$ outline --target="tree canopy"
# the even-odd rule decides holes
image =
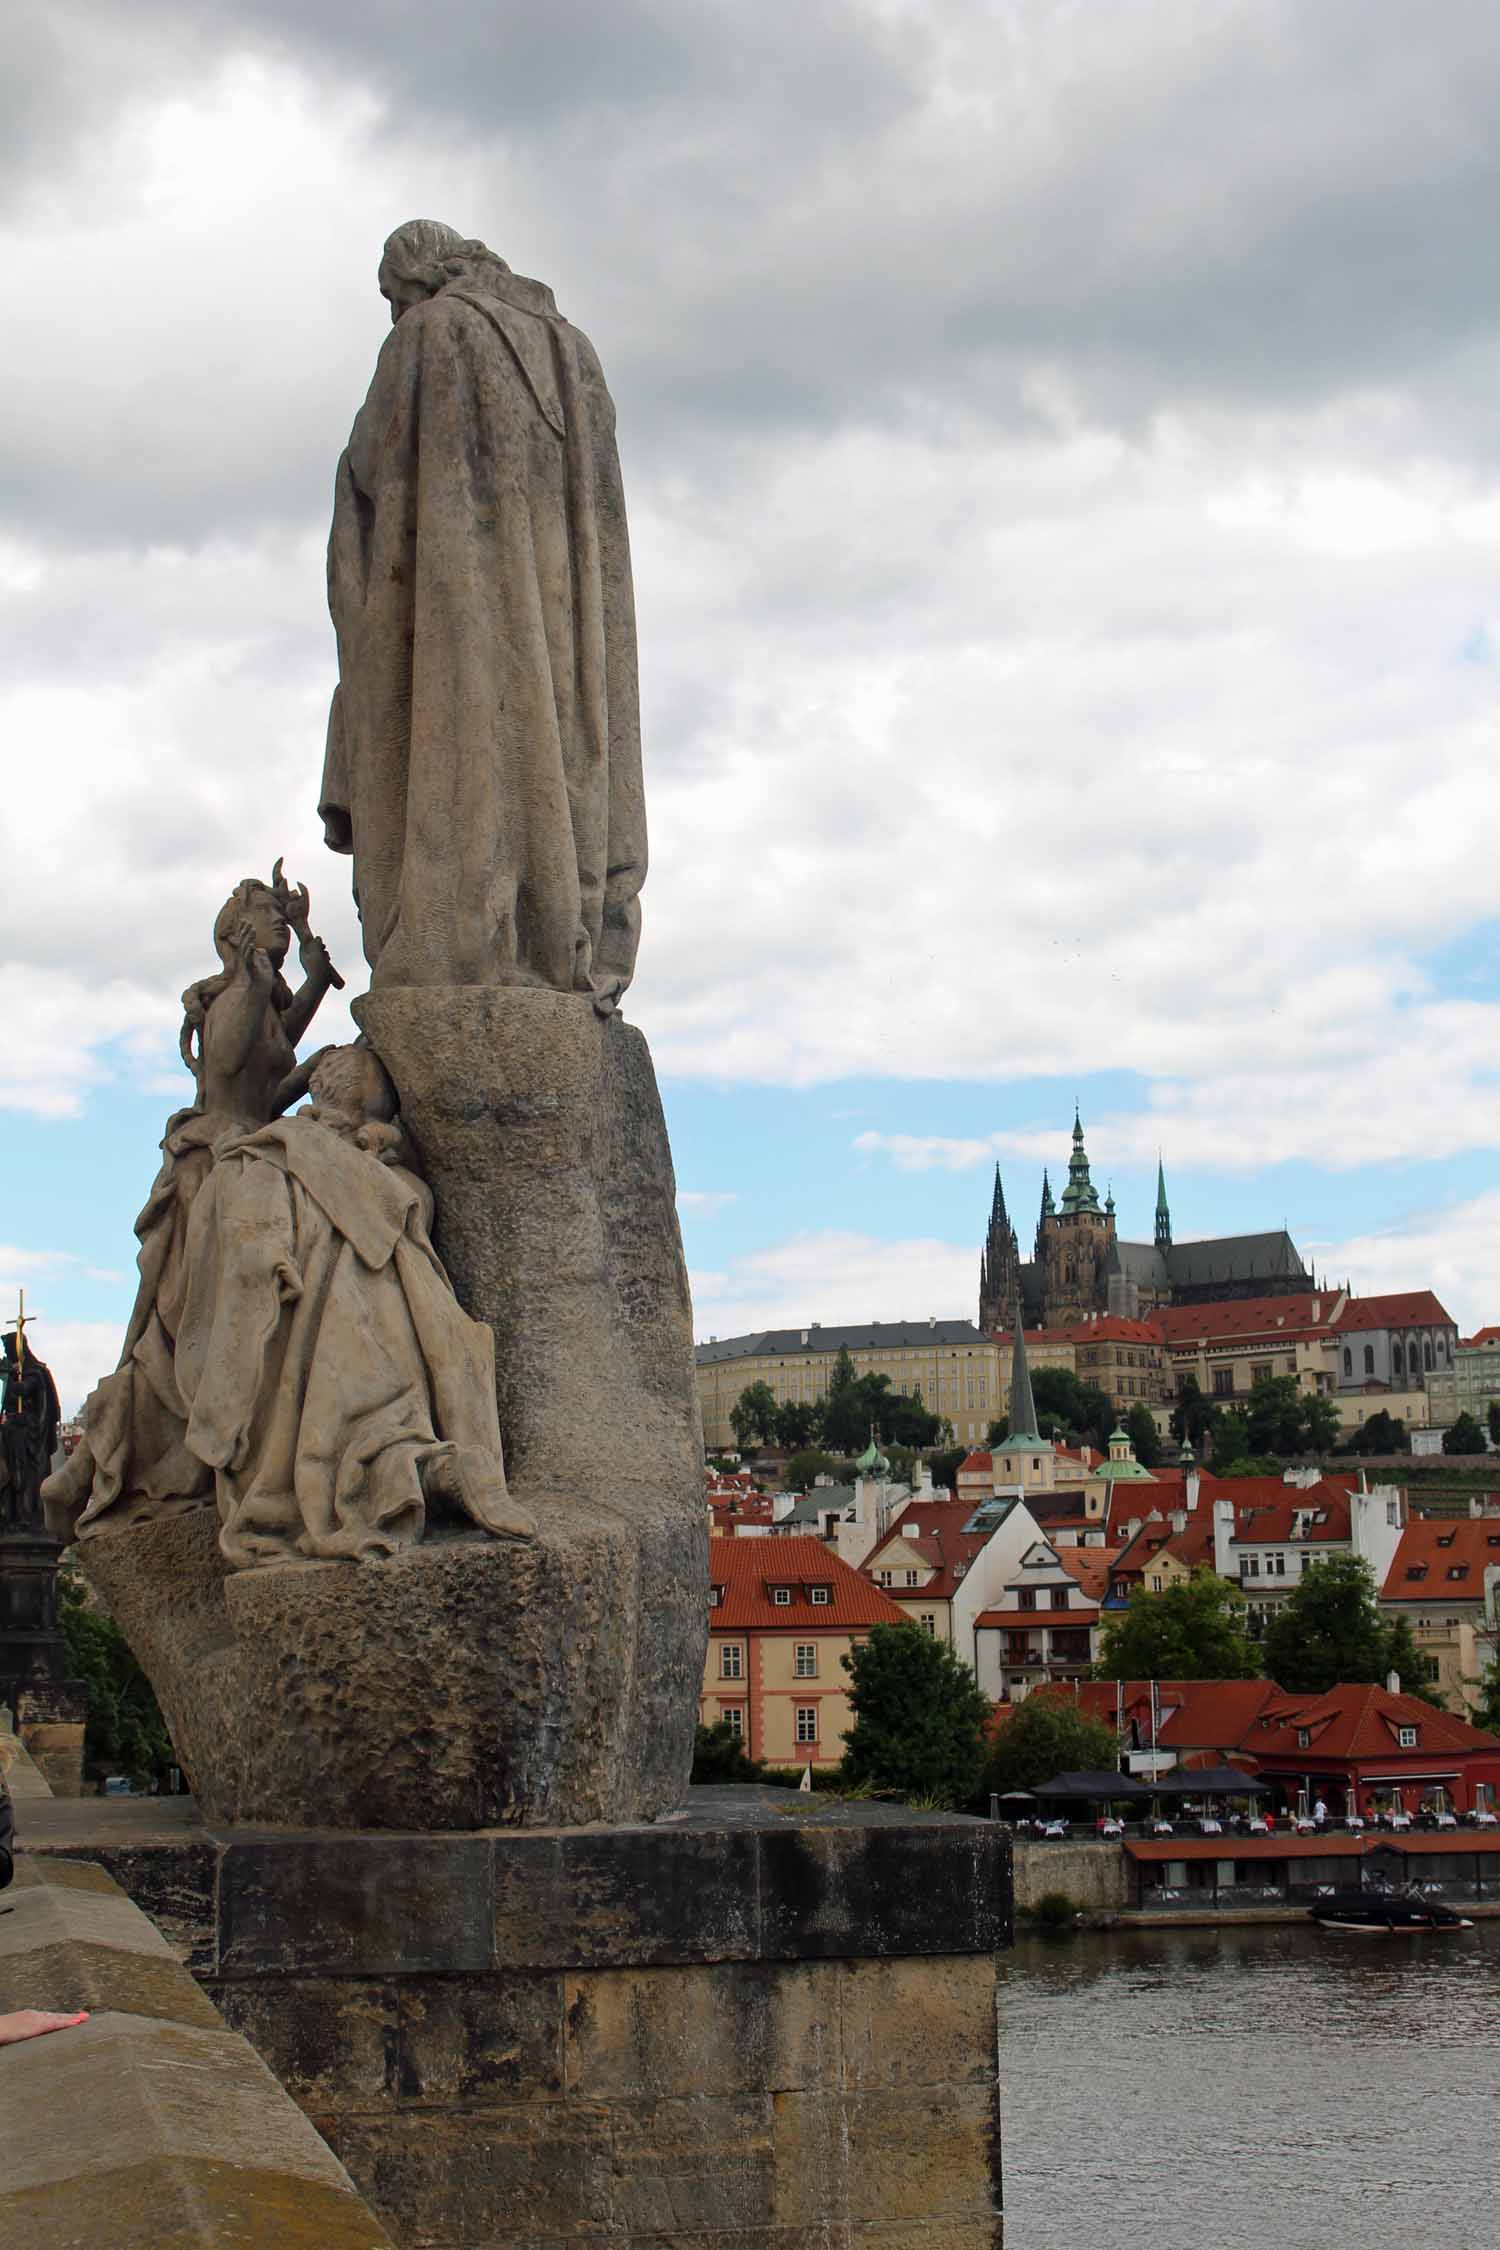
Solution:
[[[1117,1419],[1111,1400],[1097,1386],[1083,1383],[1071,1370],[1046,1366],[1032,1372],[1032,1387],[1039,1432],[1044,1435],[1071,1436],[1105,1450]]]
[[[1293,1591],[1268,1622],[1261,1646],[1267,1674],[1290,1693],[1320,1693],[1343,1682],[1383,1683],[1389,1671],[1400,1672],[1405,1690],[1420,1694],[1432,1667],[1416,1648],[1407,1620],[1386,1621],[1379,1612],[1374,1576],[1364,1559],[1344,1553],[1310,1564]]]
[[[1045,1692],[1029,1694],[996,1729],[986,1775],[987,1788],[996,1794],[1033,1789],[1063,1771],[1108,1771],[1118,1766],[1118,1741],[1113,1727],[1090,1717],[1063,1696]]]
[[[66,1567],[57,1575],[58,1619],[66,1647],[69,1675],[82,1681],[88,1693],[84,1760],[91,1775],[126,1773],[141,1787],[153,1778],[164,1779],[175,1758],[172,1745],[151,1685],[114,1620],[90,1606],[88,1592],[76,1573]]]
[[[763,1378],[744,1388],[730,1411],[729,1420],[737,1442],[743,1452],[755,1442],[770,1443],[775,1435],[779,1409],[771,1386]]]
[[[1155,1419],[1145,1402],[1138,1402],[1130,1408],[1124,1424],[1136,1460],[1141,1466],[1149,1469],[1158,1465],[1162,1457],[1162,1443]]]
[[[1463,1410],[1443,1436],[1442,1447],[1445,1455],[1484,1455],[1488,1450],[1484,1432],[1475,1418]]]
[[[1403,1452],[1406,1447],[1405,1423],[1399,1418],[1393,1417],[1387,1409],[1381,1408],[1366,1418],[1365,1422],[1353,1434],[1343,1449],[1352,1454],[1387,1456]]]
[[[1110,1618],[1103,1630],[1095,1677],[1115,1679],[1236,1679],[1257,1677],[1262,1669],[1256,1648],[1245,1631],[1245,1602],[1238,1589],[1205,1568],[1155,1594],[1137,1586],[1124,1613]]]
[[[696,1728],[693,1760],[690,1778],[694,1785],[755,1782],[760,1776],[760,1766],[747,1756],[740,1737],[732,1731],[728,1719],[720,1718],[711,1726],[700,1725]]]
[[[943,1643],[914,1624],[876,1625],[842,1662],[850,1677],[848,1698],[854,1724],[845,1735],[844,1773],[848,1779],[909,1796],[922,1796],[960,1807],[977,1793],[984,1768],[983,1728],[990,1708],[968,1667]]]
[[[1197,1451],[1205,1433],[1211,1429],[1215,1420],[1215,1409],[1204,1397],[1196,1376],[1188,1375],[1182,1381],[1170,1423],[1172,1435],[1179,1445],[1185,1440]]]

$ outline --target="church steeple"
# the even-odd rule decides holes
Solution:
[[[1159,1151],[1158,1180],[1155,1217],[1155,1244],[1160,1251],[1168,1251],[1172,1246],[1171,1220],[1165,1185],[1163,1164]]]
[[[979,1327],[987,1333],[1002,1332],[1008,1326],[1012,1309],[1020,1304],[1020,1263],[1016,1235],[1008,1217],[998,1164],[996,1166],[991,1211],[982,1254],[979,1313]]]
[[[1092,1185],[1080,1114],[1075,1106],[1075,1120],[1072,1137],[1072,1151],[1069,1161],[1069,1180],[1061,1201],[1064,1213],[1099,1211],[1099,1202],[1096,1189]]]
[[[1033,1446],[1043,1445],[1036,1427],[1036,1413],[1025,1343],[1021,1310],[1018,1304],[1015,1319],[1012,1370],[1009,1403],[1009,1430],[1003,1443],[1006,1448],[1013,1448],[1020,1442],[1028,1442]]]

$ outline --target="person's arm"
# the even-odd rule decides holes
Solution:
[[[25,2009],[0,2016],[0,2046],[19,2042],[51,2032],[76,2026],[88,2020],[89,2011],[77,2011],[65,2013]]]
[[[325,1045],[317,1050],[281,1081],[275,1093],[272,1112],[273,1118],[281,1117],[296,1102],[304,1098],[310,1090],[311,1077],[320,1061],[333,1050],[332,1045]]]
[[[289,896],[288,915],[293,931],[299,942],[299,960],[306,979],[282,1018],[287,1036],[294,1047],[300,1042],[328,990],[332,988],[342,989],[345,982],[332,963],[326,944],[310,931],[308,892],[304,884]]]

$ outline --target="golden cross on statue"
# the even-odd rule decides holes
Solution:
[[[24,1373],[25,1355],[25,1330],[35,1316],[28,1316],[25,1310],[24,1289],[18,1289],[18,1309],[15,1321],[16,1351],[16,1368],[19,1400],[19,1383]]]

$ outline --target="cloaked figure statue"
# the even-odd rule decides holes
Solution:
[[[632,980],[646,861],[632,580],[612,403],[593,346],[557,310],[550,290],[444,224],[414,220],[388,238],[378,276],[394,322],[338,470],[327,578],[339,660],[320,803],[328,845],[351,855],[372,988],[509,985],[586,995],[606,1014]]]

